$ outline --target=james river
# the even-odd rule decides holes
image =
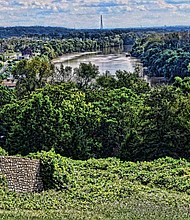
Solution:
[[[87,63],[92,62],[90,63],[94,64],[99,67],[100,74],[101,73],[105,73],[107,69],[111,74],[113,74],[118,70],[125,70],[129,72],[133,72],[135,68],[135,66],[140,65],[141,65],[139,61],[137,59],[130,57],[126,57],[126,52],[120,50],[112,49],[113,50],[106,51],[99,53],[92,52],[82,53],[77,53],[67,54],[52,61],[58,67],[62,62],[64,66],[71,66],[73,69],[79,66],[80,63]]]

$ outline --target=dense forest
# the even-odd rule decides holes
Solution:
[[[140,58],[144,65],[147,69],[147,73],[149,76],[164,77],[169,81],[167,82],[173,82],[176,76],[184,77],[189,76],[189,72],[190,54],[190,36],[188,31],[184,32],[167,33],[159,34],[154,34],[148,35],[143,38],[139,38],[135,43],[132,51],[132,55],[136,57]]]
[[[159,87],[150,88],[147,83],[138,77],[138,73],[129,73],[125,71],[117,71],[115,78],[108,75],[100,75],[96,66],[91,64],[81,64],[74,72],[76,78],[75,82],[71,81],[67,82],[48,82],[51,66],[48,66],[48,61],[37,59],[27,61],[25,60],[21,61],[13,73],[18,80],[16,89],[13,91],[1,86],[0,134],[1,138],[0,143],[10,154],[20,154],[24,155],[41,150],[49,150],[53,147],[58,154],[76,159],[87,159],[93,157],[97,158],[108,157],[117,157],[122,159],[135,161],[140,160],[150,160],[165,156],[171,156],[175,158],[189,158],[189,134],[190,130],[189,123],[189,104],[190,104],[188,92],[190,87],[190,80],[177,78],[173,85],[167,85]],[[61,74],[65,74],[64,67]]]

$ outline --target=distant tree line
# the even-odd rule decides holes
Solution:
[[[56,57],[61,56],[66,53],[78,52],[93,51],[102,50],[103,48],[112,47],[122,47],[123,45],[123,41],[122,36],[115,34],[109,36],[107,35],[98,35],[95,37],[85,38],[76,37],[65,39],[51,39],[48,37],[42,38],[44,37],[34,38],[16,38],[4,39],[0,39],[0,46],[1,60],[3,60],[5,55],[6,54],[17,53],[22,52],[28,48],[33,52],[31,53],[41,56],[46,56],[50,59],[52,59]]]
[[[190,75],[189,67],[190,59],[190,43],[189,32],[173,32],[175,33],[152,34],[147,36],[143,38],[139,38],[133,46],[132,55],[136,57],[140,58],[143,63],[144,67],[147,67],[148,76],[165,77],[169,82],[173,82],[176,76],[182,77],[183,78]]]
[[[189,30],[189,27],[182,26],[168,27],[162,27],[132,28],[126,28],[106,29],[101,30],[99,29],[76,29],[60,27],[31,26],[25,27],[27,26],[16,26],[14,27],[0,27],[0,38],[22,37],[35,37],[44,36],[54,38],[69,38],[76,37],[77,35],[81,37],[85,35],[87,38],[92,35],[95,35],[101,33],[117,33],[115,34],[126,33],[131,32],[140,34],[149,33],[156,33],[173,32]]]

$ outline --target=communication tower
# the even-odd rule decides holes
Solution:
[[[102,31],[103,27],[103,16],[101,15],[100,28]]]

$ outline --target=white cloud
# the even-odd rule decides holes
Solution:
[[[168,25],[187,24],[190,19],[190,14],[186,13],[190,11],[190,0],[114,0],[103,0],[105,1],[97,0],[29,0],[0,0],[0,17],[2,18],[0,21],[0,25],[20,25],[24,24],[29,25],[50,25],[72,27],[91,27],[99,28],[99,15],[103,14],[107,27],[114,27],[142,26],[159,25],[164,24]]]
[[[170,9],[175,10],[178,8],[176,6],[165,2],[164,0],[158,0],[158,6],[162,9]]]
[[[138,6],[137,5],[137,9],[139,9],[141,11],[147,11],[147,10],[146,6],[142,5]]]

